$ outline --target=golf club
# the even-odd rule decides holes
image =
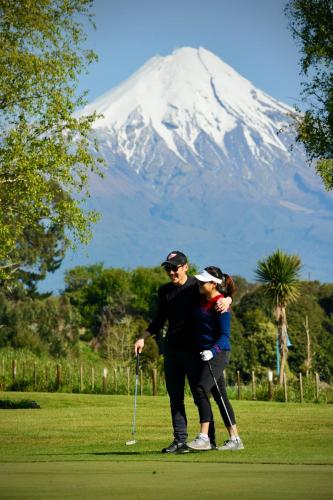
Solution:
[[[136,406],[137,398],[138,386],[139,366],[139,352],[137,352],[136,359],[136,375],[135,384],[134,405],[133,419],[132,430],[132,439],[126,442],[126,445],[130,446],[136,444],[135,436],[136,428]]]
[[[232,423],[228,412],[224,401],[218,385],[215,377],[213,373],[210,361],[207,361],[209,368],[211,374],[214,381],[215,386],[218,392],[222,403],[227,416],[230,424],[230,427],[234,427]]]

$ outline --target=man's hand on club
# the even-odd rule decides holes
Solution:
[[[217,312],[222,313],[227,312],[232,302],[232,298],[230,297],[224,297],[226,298],[221,298],[216,302],[215,309]]]
[[[200,355],[202,360],[204,361],[208,361],[212,359],[213,357],[213,353],[209,350],[205,350],[200,353]]]
[[[134,350],[136,355],[141,353],[145,343],[145,341],[142,337],[135,342]]]

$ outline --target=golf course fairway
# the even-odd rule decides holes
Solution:
[[[155,499],[188,500],[205,499],[262,499],[319,500],[332,498],[333,484],[333,408],[331,404],[306,404],[247,401],[234,401],[245,449],[238,452],[213,451],[172,455],[161,454],[160,450],[172,440],[168,398],[164,396],[153,397],[141,396],[138,400],[138,422],[134,446],[125,446],[130,437],[133,411],[133,400],[131,396],[46,393],[2,393],[0,398],[15,401],[26,399],[36,400],[41,409],[4,409],[0,411],[0,499]],[[198,428],[197,410],[191,399],[187,397],[188,425],[190,437],[195,436]],[[217,422],[219,445],[226,436],[224,426]]]

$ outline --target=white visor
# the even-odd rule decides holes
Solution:
[[[222,284],[222,279],[217,278],[212,275],[205,270],[204,270],[200,272],[200,274],[194,276],[200,281],[203,282],[214,282],[218,284]]]

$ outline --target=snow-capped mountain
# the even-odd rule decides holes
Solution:
[[[87,106],[82,113],[95,111],[102,115],[93,127],[108,167],[105,179],[92,179],[93,206],[102,212],[103,218],[95,230],[95,237],[89,248],[88,262],[104,261],[107,266],[156,265],[173,249],[182,249],[199,265],[219,265],[227,271],[252,279],[256,262],[278,247],[301,255],[304,266],[304,276],[327,281],[333,279],[332,249],[332,219],[333,195],[325,192],[320,180],[306,164],[303,150],[297,145],[291,150],[294,139],[290,126],[292,109],[263,92],[212,53],[202,48],[180,48],[167,57],[155,56],[126,81]],[[69,265],[84,262],[84,257],[77,256]]]
[[[122,85],[99,98],[86,108],[86,112],[96,111],[104,116],[96,122],[95,128],[104,139],[107,148],[111,146],[112,156],[126,162],[135,172],[157,185],[164,184],[180,170],[183,174],[197,173],[206,168],[218,170],[228,166],[228,177],[241,174],[244,179],[253,180],[256,167],[264,166],[261,173],[266,176],[273,170],[272,162],[277,156],[285,161],[290,161],[289,145],[290,138],[276,134],[287,122],[287,114],[292,112],[291,108],[275,100],[255,87],[212,53],[204,49],[183,48],[166,57],[155,56]],[[166,163],[165,153],[171,162],[167,168],[163,168],[163,177],[157,169]],[[249,165],[249,158],[254,165]]]

